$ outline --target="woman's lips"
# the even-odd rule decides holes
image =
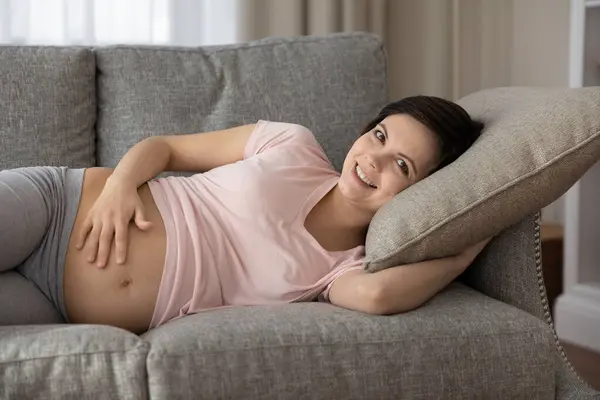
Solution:
[[[360,178],[359,176],[356,168],[358,164],[355,164],[352,173],[355,179],[362,185],[370,189],[377,189],[369,185]]]

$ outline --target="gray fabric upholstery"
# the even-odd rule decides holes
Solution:
[[[0,327],[0,399],[142,399],[147,398],[147,392],[145,363],[150,345],[136,336],[120,329],[104,326],[70,325],[26,326]]]
[[[469,268],[461,277],[462,281],[479,291],[491,297],[521,309],[545,321],[549,309],[547,301],[543,304],[536,273],[536,251],[535,242],[536,216],[531,216],[506,230],[492,240],[485,251],[480,256],[480,262],[476,268]],[[525,264],[529,268],[522,268]]]
[[[168,324],[143,335],[152,345],[148,360],[149,387],[151,397],[156,399],[179,398],[213,399],[218,398],[271,399],[328,398],[352,399],[380,398],[385,399],[455,399],[476,398],[503,399],[551,399],[554,393],[555,347],[551,331],[545,323],[527,313],[494,300],[456,282],[420,310],[397,316],[371,316],[319,303],[266,307],[253,307],[203,313]]]
[[[96,117],[95,68],[95,58],[90,49],[77,48],[0,46],[0,131],[0,169],[40,165],[83,167],[95,165],[95,134],[93,129]]]
[[[337,168],[341,168],[347,150],[359,135],[360,131],[387,101],[386,61],[381,42],[376,36],[368,34],[336,34],[326,40],[320,37],[308,37],[292,39],[266,39],[249,44],[194,49],[121,47],[110,47],[97,49],[99,105],[98,126],[98,147],[99,165],[114,166],[130,146],[143,138],[154,135],[203,132],[222,129],[263,119],[299,123],[312,130]]]
[[[460,277],[461,281],[480,292],[500,301],[518,308],[546,322],[552,330],[555,342],[558,342],[551,315],[545,290],[541,265],[541,251],[539,234],[538,215],[525,219],[506,230],[492,241],[481,255],[475,268],[470,268]],[[559,345],[555,355],[557,360],[556,381],[557,399],[586,399],[597,398],[600,394],[589,387],[582,380],[567,364],[565,355]]]
[[[535,222],[527,218],[499,235],[473,267],[457,282],[417,311],[397,316],[370,316],[318,303],[212,311],[178,320],[139,337],[115,328],[88,325],[0,326],[0,399],[50,398],[71,399],[285,398],[538,399],[587,399],[596,395],[568,367],[556,344],[543,289],[538,283]],[[142,47],[74,48],[0,47],[0,168],[39,164],[114,166],[126,149],[143,137],[166,133],[186,133],[218,129],[263,118],[300,123],[312,129],[338,168],[347,149],[361,129],[386,101],[385,54],[380,40],[369,34],[356,33],[294,39],[269,39],[245,45],[192,49]],[[0,275],[0,319],[7,307],[18,306],[19,291],[32,289],[15,275]],[[15,323],[54,323],[56,316],[41,305]],[[98,106],[98,158],[94,157],[95,102]]]
[[[557,375],[556,398],[563,400],[596,400],[600,399],[600,393],[589,386],[578,376],[572,370],[573,367],[566,364],[562,357],[557,361],[560,363]]]

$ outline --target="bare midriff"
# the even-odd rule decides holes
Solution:
[[[81,199],[67,252],[64,276],[64,299],[69,321],[73,323],[105,324],[122,328],[135,333],[141,333],[147,330],[151,321],[163,272],[166,248],[166,236],[164,224],[147,184],[142,185],[138,190],[145,209],[145,217],[152,223],[152,227],[146,231],[139,230],[131,221],[128,232],[127,258],[125,264],[117,264],[114,241],[111,249],[109,261],[103,269],[87,261],[87,251],[76,249],[76,241],[88,212],[102,191],[107,180],[113,170],[105,168],[91,168],[86,170]]]

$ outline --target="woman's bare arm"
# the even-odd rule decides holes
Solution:
[[[150,229],[151,224],[145,219],[143,205],[137,190],[143,184],[164,171],[204,172],[217,167],[242,160],[247,142],[255,125],[245,125],[225,130],[195,134],[167,136],[156,136],[143,140],[131,148],[120,161],[106,183],[100,195],[86,216],[76,244],[81,251],[86,245],[89,263],[96,262],[98,267],[104,267],[108,261],[113,240],[115,241],[117,263],[124,263],[126,259],[128,225],[132,219],[140,230]]]
[[[349,271],[335,281],[330,290],[329,297],[331,303],[338,306],[372,314],[395,314],[409,311],[418,307],[431,298],[448,285],[468,267],[490,240],[486,240],[475,245],[455,256],[399,266],[372,273],[361,270]]]
[[[119,162],[109,180],[133,185],[137,188],[152,178],[165,171],[205,172],[216,167],[242,160],[247,142],[254,128],[254,125],[244,125],[224,130],[194,134],[150,137],[141,141],[131,148]]]

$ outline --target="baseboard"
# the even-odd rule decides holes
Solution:
[[[579,284],[574,286],[558,297],[555,307],[555,317],[556,329],[559,339],[572,343],[585,348],[600,352],[600,283],[596,284],[589,283],[587,284]]]

